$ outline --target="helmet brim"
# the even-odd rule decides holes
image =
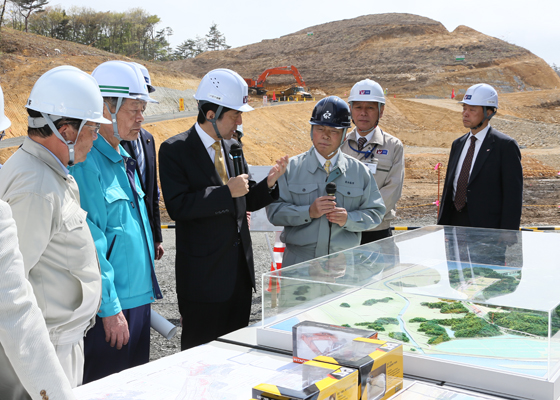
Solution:
[[[113,123],[109,120],[103,117],[98,117],[100,118],[90,119],[85,119],[88,121],[96,123],[105,124],[111,124]]]
[[[246,112],[252,111],[255,109],[247,104],[244,104],[244,105],[237,109],[237,111]]]

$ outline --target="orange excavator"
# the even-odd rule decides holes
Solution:
[[[301,75],[295,66],[284,66],[280,67],[276,67],[267,69],[258,76],[257,80],[249,78],[244,78],[249,87],[250,92],[256,92],[257,95],[265,95],[268,91],[263,87],[268,76],[273,75],[293,75],[297,82],[298,86],[286,90],[301,97],[312,98],[311,94],[305,92],[305,83]]]

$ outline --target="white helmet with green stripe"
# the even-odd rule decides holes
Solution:
[[[118,133],[116,116],[125,98],[144,101],[152,103],[159,103],[151,98],[143,75],[140,69],[134,64],[116,60],[112,60],[101,64],[92,72],[92,76],[96,79],[103,97],[119,98],[114,114],[110,109],[109,105],[105,101],[105,106],[111,115],[114,135],[120,140],[121,139]]]

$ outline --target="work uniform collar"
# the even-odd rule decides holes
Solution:
[[[313,146],[308,152],[305,158],[305,163],[306,161],[308,171],[313,174],[318,168],[323,169],[324,164],[326,159],[319,154]],[[330,160],[331,162],[331,173],[338,168],[343,175],[347,168],[347,161],[344,157],[339,148],[337,152]]]
[[[384,139],[383,134],[381,129],[378,125],[376,128],[369,133],[366,137],[367,141],[364,147],[369,144],[373,144],[384,145]],[[356,143],[356,147],[360,136],[357,131],[356,126],[347,136],[347,140],[350,140]]]
[[[122,156],[131,157],[119,143],[119,149],[120,153],[113,148],[109,143],[103,136],[99,134],[96,140],[93,142],[93,146],[102,154],[108,159],[114,163],[118,163],[123,160]]]
[[[44,146],[29,137],[25,137],[21,149],[27,153],[35,157],[43,162],[55,172],[65,179],[67,179],[69,172],[67,168],[62,163],[51,151]]]

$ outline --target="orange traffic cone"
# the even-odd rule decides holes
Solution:
[[[285,248],[285,244],[280,240],[280,236],[281,232],[276,232],[275,243],[273,249],[273,255],[274,259],[271,263],[271,272],[278,271],[276,276],[280,276],[280,270],[282,265],[282,261]],[[273,283],[272,281],[274,280],[276,284],[275,284],[277,294],[280,290],[280,283],[278,278],[274,277],[269,279],[269,284],[267,290],[269,292],[271,292]]]

